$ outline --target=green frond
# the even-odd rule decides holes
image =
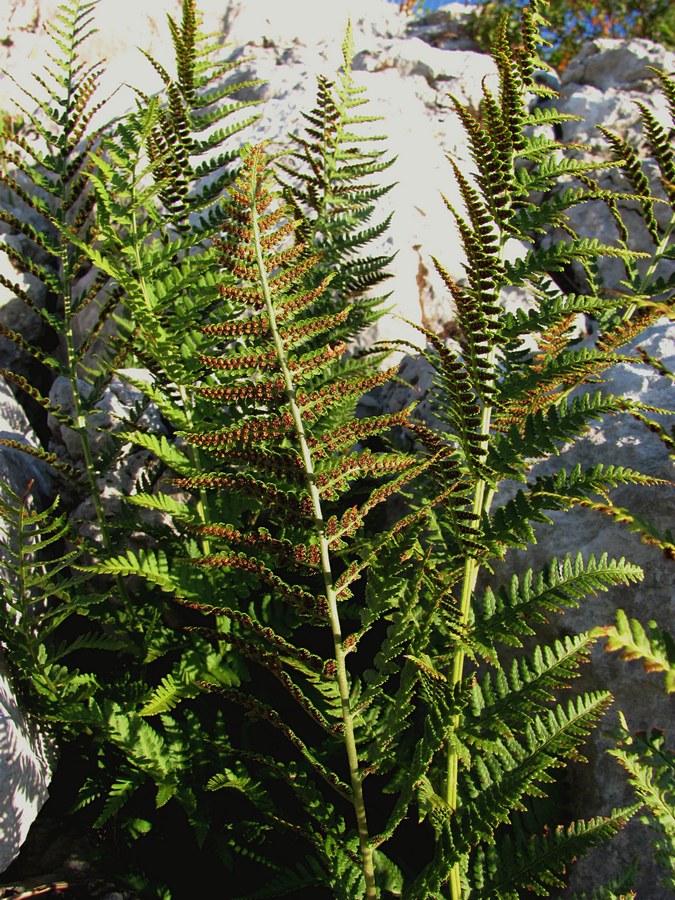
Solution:
[[[644,220],[650,235],[655,244],[659,244],[659,227],[654,214],[654,200],[649,181],[643,170],[641,161],[636,149],[625,140],[602,126],[597,126],[609,143],[612,150],[612,157],[621,167],[641,205]]]
[[[337,85],[319,76],[316,106],[305,115],[306,127],[305,135],[291,135],[297,149],[277,164],[286,180],[284,187],[286,197],[299,218],[299,236],[309,246],[321,250],[321,260],[315,273],[320,276],[333,272],[332,292],[324,301],[321,310],[350,308],[352,320],[359,328],[383,314],[378,305],[366,301],[363,294],[389,277],[386,269],[393,256],[369,256],[364,253],[366,246],[386,232],[390,217],[374,225],[367,225],[375,210],[375,202],[392,187],[367,181],[378,176],[392,164],[381,151],[363,149],[362,144],[383,139],[360,131],[377,120],[375,116],[354,116],[350,110],[366,102],[362,88],[355,87],[351,65],[352,43],[349,29],[343,47],[345,63]],[[335,335],[346,339],[348,332]]]
[[[158,787],[157,805],[160,806],[170,798],[164,791],[176,793],[176,770],[181,761],[175,757],[163,736],[144,719],[124,712],[119,704],[113,701],[106,701],[101,710],[101,716],[108,730],[109,737],[113,744],[123,750],[133,762],[133,768],[152,780]]]
[[[142,550],[136,551],[128,550],[123,554],[103,560],[93,566],[83,567],[83,571],[88,571],[117,576],[138,576],[165,592],[183,596],[185,588],[181,580],[176,574],[171,572],[166,554],[162,551]]]
[[[675,183],[675,154],[669,133],[645,104],[638,101],[637,105],[640,109],[642,122],[651,150],[658,164],[664,185],[667,193],[671,199],[675,198],[675,191],[672,187]],[[665,86],[665,78],[661,78],[661,83]]]
[[[552,888],[564,887],[565,883],[563,879],[568,865],[620,831],[637,811],[636,806],[614,810],[608,817],[600,817],[586,821],[581,820],[565,826],[561,825],[540,835],[516,834],[512,839],[508,834],[493,847],[480,847],[471,862],[472,882],[487,900],[518,900],[523,889],[541,896],[548,896]]]
[[[522,419],[511,424],[512,410],[499,411],[495,419],[496,428],[504,427],[504,432],[494,435],[488,458],[488,466],[504,476],[522,478],[534,459],[547,457],[560,452],[562,445],[588,432],[590,420],[600,419],[605,415],[622,411],[625,405],[623,399],[597,391],[582,394],[571,399],[564,397],[557,403],[544,410],[525,411]]]
[[[135,445],[149,450],[160,460],[164,463],[166,467],[177,474],[187,476],[192,472],[193,467],[188,457],[182,453],[163,435],[157,435],[150,433],[138,431],[124,432],[120,434],[121,440],[130,441]]]
[[[94,594],[87,588],[85,578],[76,573],[85,548],[68,548],[67,542],[72,537],[65,513],[58,513],[59,499],[42,511],[33,510],[29,503],[31,484],[23,497],[4,485],[0,493],[0,641],[8,649],[9,664],[31,709],[52,722],[60,734],[71,734],[70,722],[86,720],[88,702],[100,689],[96,676],[69,666],[80,650],[95,649],[117,653],[126,647],[116,634],[92,631],[73,636],[67,627],[71,620],[86,616],[92,628],[100,617],[96,607],[107,599],[104,593]]]
[[[587,661],[595,633],[565,638],[549,646],[538,646],[531,659],[519,658],[513,661],[508,671],[498,669],[494,674],[489,670],[472,685],[471,716],[467,713],[460,733],[463,740],[486,746],[499,735],[509,736],[518,731],[528,721],[554,699],[554,691],[564,686],[579,675],[578,669],[581,663]]]
[[[214,235],[223,223],[220,198],[233,179],[229,169],[237,154],[224,146],[229,140],[257,119],[257,115],[233,122],[222,128],[215,127],[227,118],[252,105],[244,102],[226,102],[230,95],[243,87],[259,83],[241,80],[218,84],[247,60],[231,62],[216,59],[222,53],[222,45],[216,41],[216,36],[201,32],[201,17],[193,0],[184,3],[180,24],[168,15],[168,24],[174,51],[177,75],[175,81],[151,55],[144,54],[164,83],[164,102],[146,142],[154,166],[154,176],[160,184],[159,196],[168,211],[168,219],[182,231],[188,230],[189,217],[198,218],[197,229],[201,239]]]
[[[516,174],[520,187],[524,192],[531,193],[540,191],[545,192],[557,186],[558,179],[573,178],[582,178],[597,171],[599,165],[595,162],[585,162],[574,157],[549,152],[545,159],[540,160],[535,168],[531,169],[527,167],[518,168]],[[602,168],[616,168],[617,164],[604,162]],[[550,151],[558,149],[559,145],[555,143],[551,145],[545,145]]]
[[[507,261],[504,264],[509,285],[524,285],[540,276],[548,275],[553,272],[560,272],[573,262],[577,261],[585,264],[589,264],[602,257],[616,258],[628,261],[647,257],[645,253],[605,244],[594,238],[578,238],[568,241],[560,241],[548,247],[529,251],[524,258],[511,263]]]
[[[187,525],[193,525],[197,523],[197,512],[184,501],[177,499],[166,493],[158,493],[156,494],[134,494],[126,498],[129,503],[139,507],[159,512],[170,516],[172,520]]]
[[[675,754],[667,747],[665,737],[662,732],[655,730],[650,732],[633,735],[628,731],[626,723],[623,718],[618,747],[609,751],[619,762],[628,774],[628,779],[641,801],[645,812],[641,819],[656,835],[653,841],[655,861],[662,867],[663,874],[660,880],[665,887],[671,890],[675,889],[675,877],[673,873],[673,858],[675,851],[675,805],[673,801],[675,794]]]
[[[138,790],[141,786],[144,780],[141,772],[134,772],[115,781],[110,787],[102,810],[95,820],[95,827],[100,828],[104,826],[108,821],[116,815]]]
[[[466,854],[478,841],[492,842],[498,826],[508,821],[514,809],[522,808],[522,798],[529,796],[545,796],[544,785],[553,780],[549,770],[563,764],[563,760],[582,760],[578,747],[613,700],[608,692],[595,692],[580,696],[564,705],[559,703],[551,710],[534,718],[519,741],[504,740],[490,748],[485,757],[473,756],[471,772],[464,775],[467,784],[461,791],[471,798],[447,820],[456,853]]]
[[[593,630],[593,636],[607,638],[605,649],[609,652],[620,651],[621,658],[626,661],[641,660],[646,672],[663,672],[665,677],[665,686],[668,693],[675,692],[675,642],[669,632],[659,627],[655,621],[648,622],[647,632],[637,619],[629,619],[625,612],[619,608],[616,614],[616,625],[599,627]]]
[[[623,466],[597,464],[584,471],[578,464],[569,473],[564,469],[553,475],[537,478],[527,491],[519,490],[511,500],[495,510],[492,520],[484,524],[485,539],[497,545],[510,546],[522,546],[523,542],[532,541],[534,536],[531,522],[551,523],[546,510],[569,509],[577,505],[607,514],[624,523],[631,529],[645,534],[645,538],[654,542],[659,540],[642,520],[622,508],[614,507],[607,499],[608,490],[622,484],[631,484],[648,486],[667,483]],[[600,502],[593,498],[598,495],[602,497]]]
[[[597,560],[592,555],[586,562],[579,553],[573,560],[569,555],[560,561],[555,559],[543,570],[537,573],[530,569],[520,578],[514,576],[508,588],[502,586],[496,593],[488,587],[476,610],[475,619],[469,630],[470,641],[487,660],[497,663],[494,647],[495,642],[518,647],[522,646],[522,637],[534,634],[535,623],[544,621],[549,614],[561,612],[566,608],[575,608],[583,597],[607,590],[612,586],[640,581],[643,576],[641,568],[622,559],[611,559],[605,553]]]
[[[178,680],[171,674],[164,677],[159,686],[155,688],[140,710],[139,715],[146,717],[153,716],[171,711],[183,700],[187,697],[196,696],[199,692],[198,688],[193,686],[188,682]]]

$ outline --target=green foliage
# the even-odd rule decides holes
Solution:
[[[613,394],[607,374],[625,347],[673,298],[658,267],[671,253],[637,157],[609,134],[614,169],[622,168],[655,246],[645,265],[632,249],[613,195],[598,186],[600,164],[581,162],[562,143],[531,134],[531,126],[562,122],[555,109],[531,112],[530,100],[552,94],[536,82],[542,21],[536,1],[522,13],[520,49],[511,51],[506,23],[497,32],[493,52],[500,86],[484,89],[479,116],[454,102],[469,139],[475,172],[471,179],[451,161],[464,209],[447,205],[467,258],[462,285],[434,261],[457,310],[457,340],[446,341],[420,328],[436,379],[430,400],[433,416],[420,421],[414,407],[359,419],[358,398],[391,379],[379,352],[351,359],[344,351],[383,310],[370,291],[383,283],[390,258],[367,255],[368,245],[388,228],[376,211],[388,160],[370,147],[373,117],[354,114],[364,100],[352,77],[350,33],[337,83],[320,78],[317,101],[290,154],[270,159],[265,145],[236,148],[240,109],[231,64],[216,60],[193,3],[185,1],[181,24],[169,20],[178,77],[150,59],[165,86],[161,97],[138,96],[138,108],[100,133],[87,135],[97,68],[82,72],[75,59],[95,4],[64,4],[54,36],[64,56],[43,106],[47,123],[30,118],[49,150],[11,157],[31,186],[6,178],[15,202],[41,215],[39,232],[6,210],[3,219],[58,262],[53,269],[25,255],[18,261],[64,302],[62,318],[19,295],[66,343],[64,358],[31,347],[19,334],[6,335],[52,373],[67,375],[77,401],[71,419],[18,372],[7,377],[81,437],[85,470],[58,463],[95,497],[109,461],[94,461],[86,421],[117,363],[145,367],[148,378],[121,373],[162,415],[161,431],[133,420],[117,433],[114,454],[129,444],[153,460],[112,533],[99,500],[100,547],[73,545],[66,513],[29,511],[26,498],[3,498],[3,616],[0,634],[33,712],[66,739],[85,741],[90,761],[78,802],[99,829],[109,829],[137,860],[123,877],[148,895],[153,880],[142,850],[167,811],[179,809],[194,833],[200,861],[210,853],[241,874],[244,895],[251,898],[323,890],[337,897],[518,897],[524,889],[544,895],[562,886],[568,865],[622,828],[638,807],[615,810],[609,817],[566,822],[558,809],[536,818],[562,767],[583,760],[583,744],[613,700],[608,691],[569,690],[597,638],[671,677],[672,640],[654,624],[648,631],[620,616],[615,627],[555,640],[552,626],[558,613],[616,585],[639,582],[642,570],[623,559],[577,555],[552,560],[504,584],[499,564],[510,551],[535,541],[534,525],[577,505],[611,515],[665,550],[671,539],[611,501],[610,491],[625,484],[656,490],[661,480],[607,461],[528,478],[534,460],[551,459],[603,416],[654,413]],[[658,860],[671,854],[670,761],[656,737],[643,745],[623,740],[617,754],[656,822]],[[611,246],[575,235],[567,213],[591,200],[607,202],[620,236]],[[674,179],[668,134],[644,109],[645,131],[668,193]],[[625,297],[604,290],[596,269],[605,258],[620,259],[626,270]],[[587,274],[585,294],[563,294],[553,279],[572,263]],[[578,312],[598,319],[596,345],[579,348],[571,325]],[[528,291],[529,312],[503,314],[502,291],[513,285]],[[93,328],[77,345],[73,319],[91,303],[100,311]],[[82,266],[94,272],[94,287],[79,297],[72,285]],[[512,237],[526,243],[529,252],[509,264],[503,250]],[[567,240],[543,249],[538,237],[562,226]],[[115,650],[107,664],[88,652]],[[673,99],[672,80],[661,77],[662,90]],[[408,431],[407,451],[396,442],[402,428]]]
[[[124,643],[120,638],[101,629],[100,607],[106,597],[87,589],[84,577],[76,572],[76,567],[84,551],[80,548],[68,548],[69,525],[65,514],[57,512],[58,500],[41,513],[30,507],[30,484],[25,495],[21,498],[4,485],[0,497],[0,600],[3,606],[0,621],[0,641],[12,650],[9,662],[16,685],[43,720],[62,724],[75,716],[100,689],[94,673],[79,670],[72,662],[80,651],[95,650],[118,652],[124,649]],[[70,639],[62,639],[70,619],[96,627],[96,631],[79,633]]]
[[[663,869],[661,881],[666,888],[671,890],[675,888],[673,861],[675,854],[675,754],[667,746],[663,733],[656,730],[646,733],[631,734],[623,716],[618,737],[618,746],[610,751],[627,771],[629,780],[645,808],[645,814],[641,819],[656,835],[654,842],[654,857]]]
[[[545,54],[547,61],[563,69],[586,40],[597,38],[646,38],[660,43],[669,48],[675,47],[675,14],[669,0],[578,0],[557,0],[546,5],[547,26],[545,32],[549,45]],[[524,0],[491,0],[482,4],[472,23],[472,34],[482,47],[488,50],[504,16],[508,16],[508,29],[512,40],[517,43],[519,18],[525,5]]]
[[[391,188],[364,179],[377,179],[394,161],[384,158],[385,152],[367,148],[386,139],[383,135],[364,134],[362,129],[379,120],[377,116],[356,114],[356,110],[366,103],[365,89],[355,84],[352,71],[353,43],[350,25],[342,47],[344,63],[337,86],[324,77],[319,77],[316,107],[309,113],[305,113],[306,135],[290,135],[297,149],[277,164],[290,181],[286,186],[286,196],[299,217],[298,238],[321,253],[312,271],[315,281],[331,273],[331,291],[320,308],[349,308],[349,316],[331,336],[349,340],[383,313],[379,306],[383,299],[364,294],[388,278],[386,268],[393,256],[367,256],[363,248],[385,233],[391,217],[377,224],[369,224],[379,199]]]
[[[669,632],[661,628],[653,621],[648,622],[648,632],[636,619],[629,619],[623,610],[617,610],[616,625],[601,627],[595,630],[595,636],[607,637],[606,651],[621,651],[621,658],[627,661],[641,660],[646,672],[665,672],[665,688],[668,694],[675,691],[675,643]]]

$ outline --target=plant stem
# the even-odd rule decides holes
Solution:
[[[675,229],[675,217],[673,217],[669,223],[660,242],[655,251],[648,267],[641,279],[638,287],[633,292],[635,295],[640,296],[654,274],[659,263],[665,256],[672,243],[673,233]],[[638,304],[631,302],[627,307],[621,319],[625,322],[629,322],[638,308]]]
[[[66,218],[66,212],[70,199],[70,186],[65,174],[67,159],[64,155],[61,161],[63,171],[61,175],[61,206],[56,215],[61,235],[59,253],[61,292],[64,306],[63,319],[63,330],[66,348],[66,359],[68,375],[72,393],[74,428],[79,437],[89,486],[89,491],[94,507],[102,545],[106,553],[110,555],[113,549],[104,508],[101,498],[92,447],[79,389],[79,382],[77,364],[77,355],[73,335],[73,324],[77,312],[73,309],[71,244],[64,236],[68,234],[70,226]],[[119,596],[125,611],[135,629],[139,628],[137,617],[124,583],[120,576],[116,576],[115,581]]]
[[[460,603],[460,627],[465,627],[468,623],[471,610],[471,603],[480,569],[480,563],[475,557],[467,556],[465,560]],[[475,484],[472,507],[472,526],[477,527],[484,512],[489,510],[494,491],[487,489],[486,481],[478,476]],[[451,810],[456,810],[457,806],[459,759],[456,751],[449,749],[447,759],[446,800]],[[461,682],[464,674],[465,652],[460,646],[454,657],[451,684],[454,691]],[[461,900],[462,896],[459,863],[454,864],[450,877],[451,900]],[[483,407],[480,428],[481,435],[489,435],[492,416],[492,405],[486,403]],[[455,715],[452,721],[453,733],[458,730],[460,723],[460,715]],[[487,456],[488,443],[484,442],[480,462],[484,463]],[[494,350],[488,357],[491,368],[494,361]]]
[[[319,543],[322,573],[326,594],[341,705],[343,726],[343,738],[348,761],[353,803],[357,824],[367,900],[374,900],[377,896],[374,871],[373,847],[370,842],[358,755],[356,744],[344,645],[331,566],[330,552],[323,515],[320,495],[316,482],[313,463],[305,432],[302,416],[296,401],[296,393],[283,342],[278,330],[266,269],[263,257],[256,202],[257,176],[254,171],[251,180],[250,210],[256,261],[268,317],[277,355],[284,381],[286,394],[303,462],[307,488],[311,498],[315,529]]]

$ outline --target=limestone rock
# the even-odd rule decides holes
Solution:
[[[471,34],[471,23],[480,10],[480,6],[472,5],[470,6],[463,2],[451,2],[415,17],[408,24],[407,33],[420,38],[433,46],[448,50],[479,50]]]
[[[31,296],[36,306],[43,307],[46,294],[44,286],[31,274],[18,272],[7,255],[0,246],[0,323],[19,334],[22,338],[32,344],[38,343],[43,331],[42,323],[38,315],[25,304],[7,284],[13,284]],[[14,342],[0,337],[0,368],[26,371],[27,366],[25,355]],[[5,235],[0,235],[0,245],[10,246],[11,238]]]
[[[635,38],[628,40],[598,38],[591,41],[587,41],[565,70],[563,82],[590,85],[602,91],[613,89],[649,93],[653,85],[653,73],[649,71],[649,67],[670,71],[674,54],[649,40]],[[670,67],[667,61],[671,58]]]
[[[349,19],[351,21],[356,42],[371,44],[380,38],[403,34],[406,20],[399,14],[395,4],[382,0],[351,0],[337,4],[318,4],[312,0],[286,0],[282,8],[278,9],[266,0],[229,0],[225,17],[225,29],[231,42],[237,46],[250,43],[288,47],[298,44],[310,47],[323,44],[324,51],[333,63],[339,62],[340,45]]]
[[[0,872],[4,871],[18,854],[30,827],[47,798],[53,760],[53,752],[38,731],[27,721],[18,704],[7,676],[4,665],[0,658],[0,786]]]
[[[112,378],[101,399],[96,404],[96,411],[88,417],[89,437],[94,454],[98,457],[109,455],[117,444],[111,435],[135,427],[135,421],[147,425],[154,431],[161,428],[158,412],[153,408],[149,408],[142,392],[126,380],[125,375],[135,380],[143,380],[148,377],[144,369],[123,369]],[[63,448],[70,459],[82,461],[83,453],[79,436],[66,426],[50,417],[50,425],[54,438],[56,451]],[[54,382],[50,394],[50,401],[59,406],[68,415],[74,416],[74,405],[71,383],[65,376],[59,376]],[[91,393],[91,387],[88,382],[80,380],[78,386],[80,395],[86,399]]]
[[[631,143],[638,151],[655,196],[664,198],[658,172],[649,154],[640,119],[639,102],[648,107],[659,121],[665,124],[669,121],[668,105],[649,66],[669,73],[675,69],[675,53],[643,38],[624,41],[613,39],[599,39],[585,44],[579,55],[572,60],[562,77],[562,99],[555,104],[561,112],[581,117],[579,121],[566,121],[562,129],[565,142],[581,144],[576,156],[582,160],[600,162],[611,158],[607,142],[596,126],[601,125]],[[569,211],[570,224],[582,236],[594,237],[605,243],[616,244],[618,233],[605,204],[600,201],[593,201]],[[630,201],[619,200],[618,204],[629,230],[629,246],[634,250],[652,253],[654,248],[641,218]],[[620,289],[626,271],[619,260],[603,260],[599,268],[608,288]],[[632,190],[617,170],[609,169],[599,173],[598,181],[602,188],[625,192]],[[654,211],[657,218],[665,228],[670,215],[669,206],[656,203]],[[675,271],[675,265],[662,260],[657,273],[666,278]],[[548,240],[558,240],[564,237],[562,232],[549,236]],[[638,268],[646,268],[648,263],[638,263]]]
[[[56,485],[53,471],[50,466],[19,450],[0,445],[0,484],[8,485],[15,493],[22,495],[31,481],[33,484],[32,494],[40,504],[52,500]],[[5,379],[0,376],[0,438],[12,440],[37,450],[39,444],[37,438],[22,408],[17,401]]]

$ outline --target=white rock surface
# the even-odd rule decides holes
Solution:
[[[34,482],[32,493],[38,503],[53,499],[55,484],[53,470],[44,463],[21,451],[0,445],[0,483],[9,486],[15,493],[22,495],[30,482]],[[16,441],[34,449],[39,447],[39,442],[24,412],[4,378],[0,376],[0,438]]]
[[[36,306],[43,307],[47,289],[30,273],[18,272],[4,248],[14,249],[12,245],[22,242],[18,235],[0,234],[0,323],[19,334],[22,338],[30,343],[36,343],[42,333],[42,324],[38,315],[25,304],[7,284],[13,284],[31,296]],[[0,368],[16,370],[23,355],[15,343],[4,338],[0,338]]]
[[[31,825],[48,796],[48,788],[52,773],[53,752],[36,729],[26,719],[20,709],[6,673],[4,665],[0,658],[0,872],[4,871],[17,856]]]

